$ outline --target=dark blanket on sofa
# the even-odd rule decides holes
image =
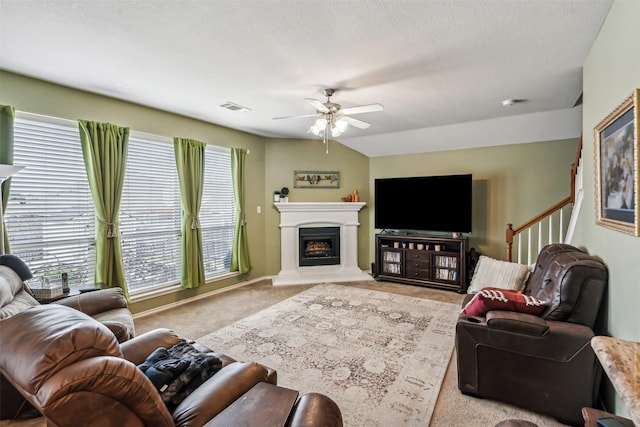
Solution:
[[[179,403],[193,391],[222,368],[222,361],[217,357],[211,354],[204,353],[183,340],[169,349],[161,348],[156,349],[138,368],[142,370],[160,392],[163,401],[169,409],[175,408]]]

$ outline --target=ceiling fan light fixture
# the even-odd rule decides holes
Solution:
[[[338,120],[331,128],[331,133],[333,137],[337,137],[344,133],[347,130],[348,124],[346,121]]]
[[[316,124],[312,125],[308,131],[308,133],[311,133],[317,136],[320,136],[322,133],[324,129],[319,128]]]
[[[316,109],[315,114],[311,114],[295,116],[281,117],[273,118],[278,119],[302,117],[318,117],[306,132],[312,134],[321,138],[326,146],[326,151],[328,155],[328,147],[329,137],[337,137],[346,132],[350,125],[359,129],[367,129],[370,125],[369,123],[349,117],[351,115],[379,111],[383,111],[383,106],[379,104],[362,105],[345,109],[339,104],[331,102],[331,97],[336,90],[328,88],[322,92],[328,99],[324,103],[318,100],[310,98],[304,98]]]
[[[322,118],[317,119],[313,125],[312,125],[308,131],[310,133],[312,133],[317,136],[322,136],[325,131],[327,127],[328,122],[326,118],[322,117]]]
[[[342,119],[337,120],[335,124],[335,127],[341,132],[339,133],[343,133],[347,130],[348,126],[348,125],[347,121],[341,118]]]

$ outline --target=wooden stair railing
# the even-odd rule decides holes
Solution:
[[[572,208],[576,200],[576,178],[580,175],[580,170],[582,151],[582,137],[581,137],[574,163],[572,165],[570,174],[571,178],[570,195],[523,224],[515,228],[509,222],[506,229],[506,257],[507,261],[512,262],[512,248],[515,236],[520,236],[524,231],[528,231],[527,240],[527,256],[528,260],[527,264],[531,264],[532,254],[531,248],[532,240],[532,230],[534,226],[538,225],[538,252],[541,248],[542,244],[542,221],[548,218],[548,242],[551,243],[555,241],[564,242],[564,221],[563,208],[570,204]],[[559,211],[559,232],[557,241],[553,239],[553,215]],[[518,256],[518,262],[522,262],[521,255],[521,240],[519,237]]]

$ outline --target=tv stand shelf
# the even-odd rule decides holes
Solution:
[[[376,234],[375,274],[376,280],[384,280],[416,285],[452,290],[462,293],[466,292],[467,282],[466,258],[468,242],[467,237],[453,238],[434,236],[387,234]]]

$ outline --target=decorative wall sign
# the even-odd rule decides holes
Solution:
[[[640,88],[636,90],[594,128],[596,180],[596,224],[636,236],[639,236],[638,215],[639,204],[638,185],[639,180],[638,165],[638,132],[639,112],[638,107]]]
[[[294,171],[294,188],[340,188],[340,172],[336,171]]]

